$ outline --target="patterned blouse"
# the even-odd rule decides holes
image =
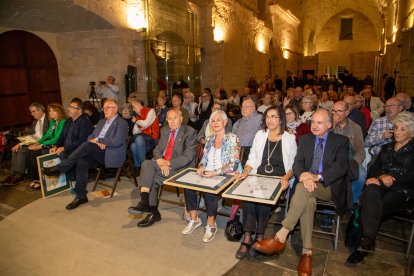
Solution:
[[[239,165],[239,161],[240,143],[238,138],[235,134],[231,133],[226,133],[223,138],[221,150],[221,162],[223,166],[215,172],[219,175],[227,174],[233,172],[237,169]],[[214,145],[216,135],[208,136],[204,149],[204,153],[199,166],[207,167],[207,163],[213,161],[208,159],[208,153]]]

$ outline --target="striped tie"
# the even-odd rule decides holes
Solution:
[[[319,140],[315,150],[312,165],[310,171],[312,173],[317,174],[321,173],[319,171],[319,166],[322,159],[323,151],[323,144],[322,144],[324,140],[323,138],[318,138]]]

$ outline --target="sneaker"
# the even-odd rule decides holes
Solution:
[[[147,213],[151,213],[151,207],[145,204],[140,201],[136,206],[132,206],[128,208],[128,213],[133,215],[137,215]]]
[[[205,233],[203,237],[203,242],[207,243],[212,241],[214,238],[217,231],[217,226],[215,223],[215,227],[213,227],[208,224],[207,225],[205,228]]]
[[[202,223],[199,217],[197,220],[190,220],[188,224],[184,230],[181,233],[185,235],[191,234],[196,228],[200,227]]]

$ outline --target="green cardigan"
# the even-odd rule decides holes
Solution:
[[[66,119],[62,119],[58,124],[55,120],[52,120],[51,119],[49,128],[45,135],[43,135],[41,139],[38,140],[38,143],[44,145],[55,145],[63,129]],[[55,127],[56,129],[55,128],[54,133],[53,130]]]

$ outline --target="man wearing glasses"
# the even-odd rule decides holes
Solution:
[[[66,209],[71,210],[76,208],[80,205],[88,202],[86,186],[88,182],[88,171],[90,167],[94,167],[100,165],[104,165],[109,168],[118,168],[122,166],[125,160],[126,154],[126,145],[128,134],[128,125],[126,121],[118,115],[118,105],[116,100],[112,99],[105,100],[104,107],[103,107],[105,118],[99,121],[93,133],[88,137],[86,142],[83,143],[58,165],[50,168],[43,168],[43,172],[48,176],[58,175],[62,172],[66,172],[75,167],[76,177],[76,181],[75,192],[76,196],[74,200],[66,206]]]
[[[365,147],[373,147],[372,152],[373,156],[377,156],[381,149],[381,146],[385,144],[390,143],[393,136],[393,127],[392,120],[401,112],[405,109],[403,103],[400,99],[394,97],[387,100],[385,106],[386,116],[373,120],[373,121],[368,131],[367,137],[365,139]]]
[[[61,134],[58,139],[56,145],[50,149],[50,153],[55,153],[60,156],[61,159],[65,159],[77,148],[84,142],[87,140],[88,136],[92,133],[94,129],[92,124],[89,118],[83,111],[83,103],[81,99],[77,98],[73,98],[71,102],[67,108],[69,117],[66,121]],[[75,180],[74,177],[74,167],[71,170],[67,172],[67,175],[71,181]]]

